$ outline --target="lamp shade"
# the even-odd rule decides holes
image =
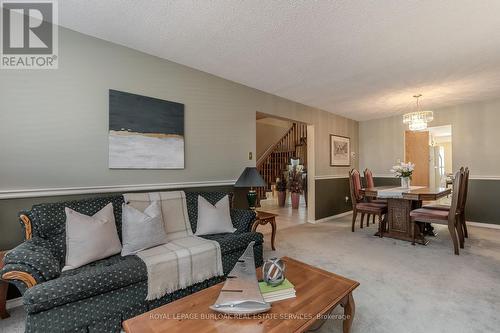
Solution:
[[[246,167],[238,179],[234,186],[237,187],[264,187],[268,185],[266,183],[258,171],[256,167]]]

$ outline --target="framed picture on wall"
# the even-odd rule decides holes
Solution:
[[[184,169],[184,105],[179,103],[159,99],[115,90],[109,90],[109,168],[114,169]]]
[[[346,167],[350,166],[350,157],[351,153],[350,146],[350,138],[342,136],[334,135],[330,134],[330,166],[342,167]]]

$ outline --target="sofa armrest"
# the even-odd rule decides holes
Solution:
[[[53,255],[48,246],[48,242],[38,237],[34,237],[22,243],[7,253],[4,258],[4,266],[0,272],[2,279],[8,281],[19,281],[23,282],[26,288],[30,288],[39,283],[53,279],[58,277],[61,272],[58,260]],[[16,283],[17,287],[20,284]]]
[[[251,210],[245,209],[231,209],[231,219],[234,227],[237,229],[236,233],[242,233],[251,231],[252,225],[256,218],[256,212]]]

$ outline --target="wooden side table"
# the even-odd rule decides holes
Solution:
[[[271,243],[272,250],[276,250],[275,247],[276,226],[276,222],[275,217],[279,215],[275,214],[269,212],[257,211],[256,214],[257,214],[256,219],[253,224],[252,227],[252,232],[256,231],[257,227],[260,225],[264,225],[270,223],[272,228]]]
[[[8,283],[2,280],[0,280],[0,318],[3,319],[10,317],[10,316],[6,309],[6,302],[8,286]],[[4,264],[3,260],[5,255],[8,252],[4,251],[0,251],[0,269],[3,268]]]

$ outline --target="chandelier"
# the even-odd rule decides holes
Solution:
[[[420,111],[419,98],[423,95],[419,94],[413,96],[416,100],[416,107],[417,107],[415,112],[408,113],[403,115],[403,123],[408,124],[410,131],[419,131],[427,129],[429,123],[434,119],[433,115],[433,111]]]

